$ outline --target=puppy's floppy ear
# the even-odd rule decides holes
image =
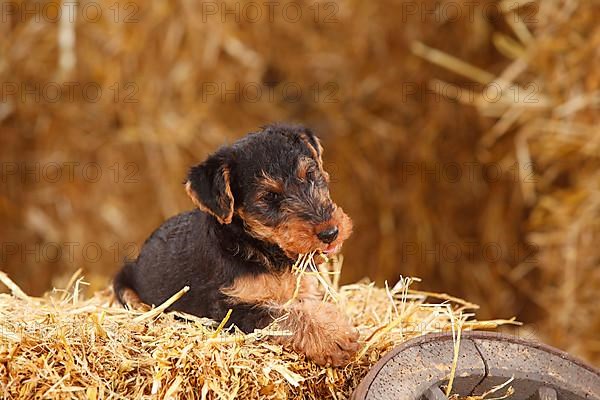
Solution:
[[[305,128],[301,134],[300,132],[300,138],[305,144],[308,148],[312,156],[315,160],[321,169],[323,169],[323,163],[322,158],[323,148],[321,145],[320,141],[316,135],[309,129]]]
[[[231,189],[230,182],[230,168],[227,164],[225,157],[219,154],[215,154],[202,163],[191,168],[188,175],[188,179],[185,184],[186,192],[198,208],[212,215],[222,224],[229,224],[232,220],[234,209],[234,200]]]
[[[327,182],[331,179],[329,175],[324,169],[322,157],[323,152],[323,148],[318,137],[309,129],[305,129],[300,135],[300,138],[305,144],[308,148],[313,158],[316,162],[324,177]]]

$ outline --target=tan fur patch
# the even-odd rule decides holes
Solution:
[[[317,144],[317,148],[315,148],[311,142],[306,134],[304,134],[300,136],[303,142],[304,142],[311,152],[313,157],[317,162],[320,169],[322,170],[323,168],[323,163],[322,158],[323,148],[321,144],[320,145],[320,141],[316,136],[315,139]]]
[[[314,232],[314,227],[309,223],[298,218],[291,218],[275,227],[267,226],[257,219],[246,213],[243,209],[239,209],[238,213],[243,220],[250,234],[258,239],[277,244],[285,252],[287,256],[293,259],[300,253],[306,253],[318,249],[321,244]]]
[[[138,295],[133,289],[127,288],[122,291],[121,296],[122,300],[129,309],[141,311],[145,312],[151,309],[151,307],[143,302]]]
[[[231,297],[234,303],[240,302],[265,306],[269,308],[275,317],[284,317],[280,323],[282,328],[290,331],[293,335],[274,338],[277,342],[288,345],[298,352],[304,354],[310,359],[321,365],[342,366],[351,361],[359,347],[357,340],[359,336],[349,320],[342,311],[332,304],[322,302],[316,279],[312,276],[306,275],[302,277],[300,288],[298,295],[292,302],[288,302],[293,296],[298,279],[290,271],[277,274],[263,274],[256,276],[246,276],[238,278],[231,287],[222,289],[223,293]]]
[[[299,254],[306,253],[317,250],[323,250],[328,246],[336,246],[343,243],[352,233],[352,221],[343,211],[340,207],[336,206],[331,219],[321,224],[314,225],[299,218],[291,218],[275,227],[265,225],[257,219],[246,213],[243,209],[239,209],[238,213],[243,220],[250,234],[260,240],[264,240],[276,244],[285,252],[287,256],[293,259]],[[320,241],[316,235],[316,233],[331,225],[337,226],[339,231],[338,236],[335,241],[328,245]]]
[[[303,157],[299,159],[298,164],[296,169],[296,173],[297,177],[301,180],[305,180],[309,169],[311,164],[310,159]]]
[[[337,226],[339,231],[337,240],[332,243],[336,244],[340,243],[344,241],[351,235],[353,228],[352,220],[350,218],[343,210],[341,207],[337,206],[334,211],[330,220],[324,223],[317,226],[315,230],[319,232],[329,226]]]
[[[316,300],[310,300],[293,303],[287,311],[287,318],[279,325],[292,332],[292,336],[285,336],[275,339],[281,343],[291,346],[294,350],[305,355],[318,364],[328,366],[342,366],[348,364],[353,358],[360,347],[358,341],[359,335],[345,314],[333,304]]]
[[[281,273],[275,273],[261,274],[256,276],[248,275],[236,279],[232,286],[220,290],[225,294],[233,298],[237,302],[265,305],[276,308],[288,302],[293,296],[296,288],[297,278],[291,271],[286,271]],[[318,289],[317,281],[314,277],[306,275],[302,277],[298,295],[298,300],[318,299],[321,294]]]
[[[330,177],[329,173],[325,171],[322,158],[323,151],[324,151],[319,138],[315,137],[317,145],[317,149],[312,145],[307,135],[302,135],[301,137],[303,141],[309,149],[313,157],[317,162],[318,167],[324,177],[326,182],[330,183]]]
[[[283,183],[270,176],[265,172],[262,173],[263,177],[259,181],[259,186],[261,186],[264,191],[268,192],[283,193],[284,189]]]
[[[225,183],[225,192],[227,199],[219,199],[224,202],[222,204],[223,208],[229,207],[229,211],[221,223],[229,224],[232,220],[234,211],[234,198],[231,190],[230,177],[230,171],[228,167],[223,167],[223,176]]]

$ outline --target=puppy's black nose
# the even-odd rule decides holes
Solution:
[[[317,237],[323,242],[329,244],[334,241],[337,237],[339,231],[337,226],[333,226],[327,228],[321,232],[317,233]]]

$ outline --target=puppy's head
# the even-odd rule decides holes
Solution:
[[[323,168],[322,148],[317,137],[309,130],[301,126],[271,125],[259,132],[249,135],[230,146],[221,148],[201,164],[191,168],[186,185],[186,191],[196,205],[202,210],[212,215],[222,224],[230,224],[236,215],[243,221],[245,229],[250,235],[262,241],[278,245],[292,260],[299,254],[319,250],[325,253],[336,253],[351,233],[352,225],[350,218],[331,200],[328,187],[329,177]]]

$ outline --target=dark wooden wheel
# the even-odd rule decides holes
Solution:
[[[515,392],[508,398],[512,400],[600,400],[600,371],[555,348],[542,344],[528,341],[512,336],[494,333],[473,331],[462,333],[458,362],[452,393],[462,396],[472,396],[481,395],[513,378],[511,384]],[[454,346],[451,334],[435,334],[424,336],[408,341],[389,353],[374,366],[353,394],[353,400],[398,400],[448,400],[441,388],[448,384],[448,378],[453,364]],[[501,391],[487,397],[497,397],[506,391]]]

